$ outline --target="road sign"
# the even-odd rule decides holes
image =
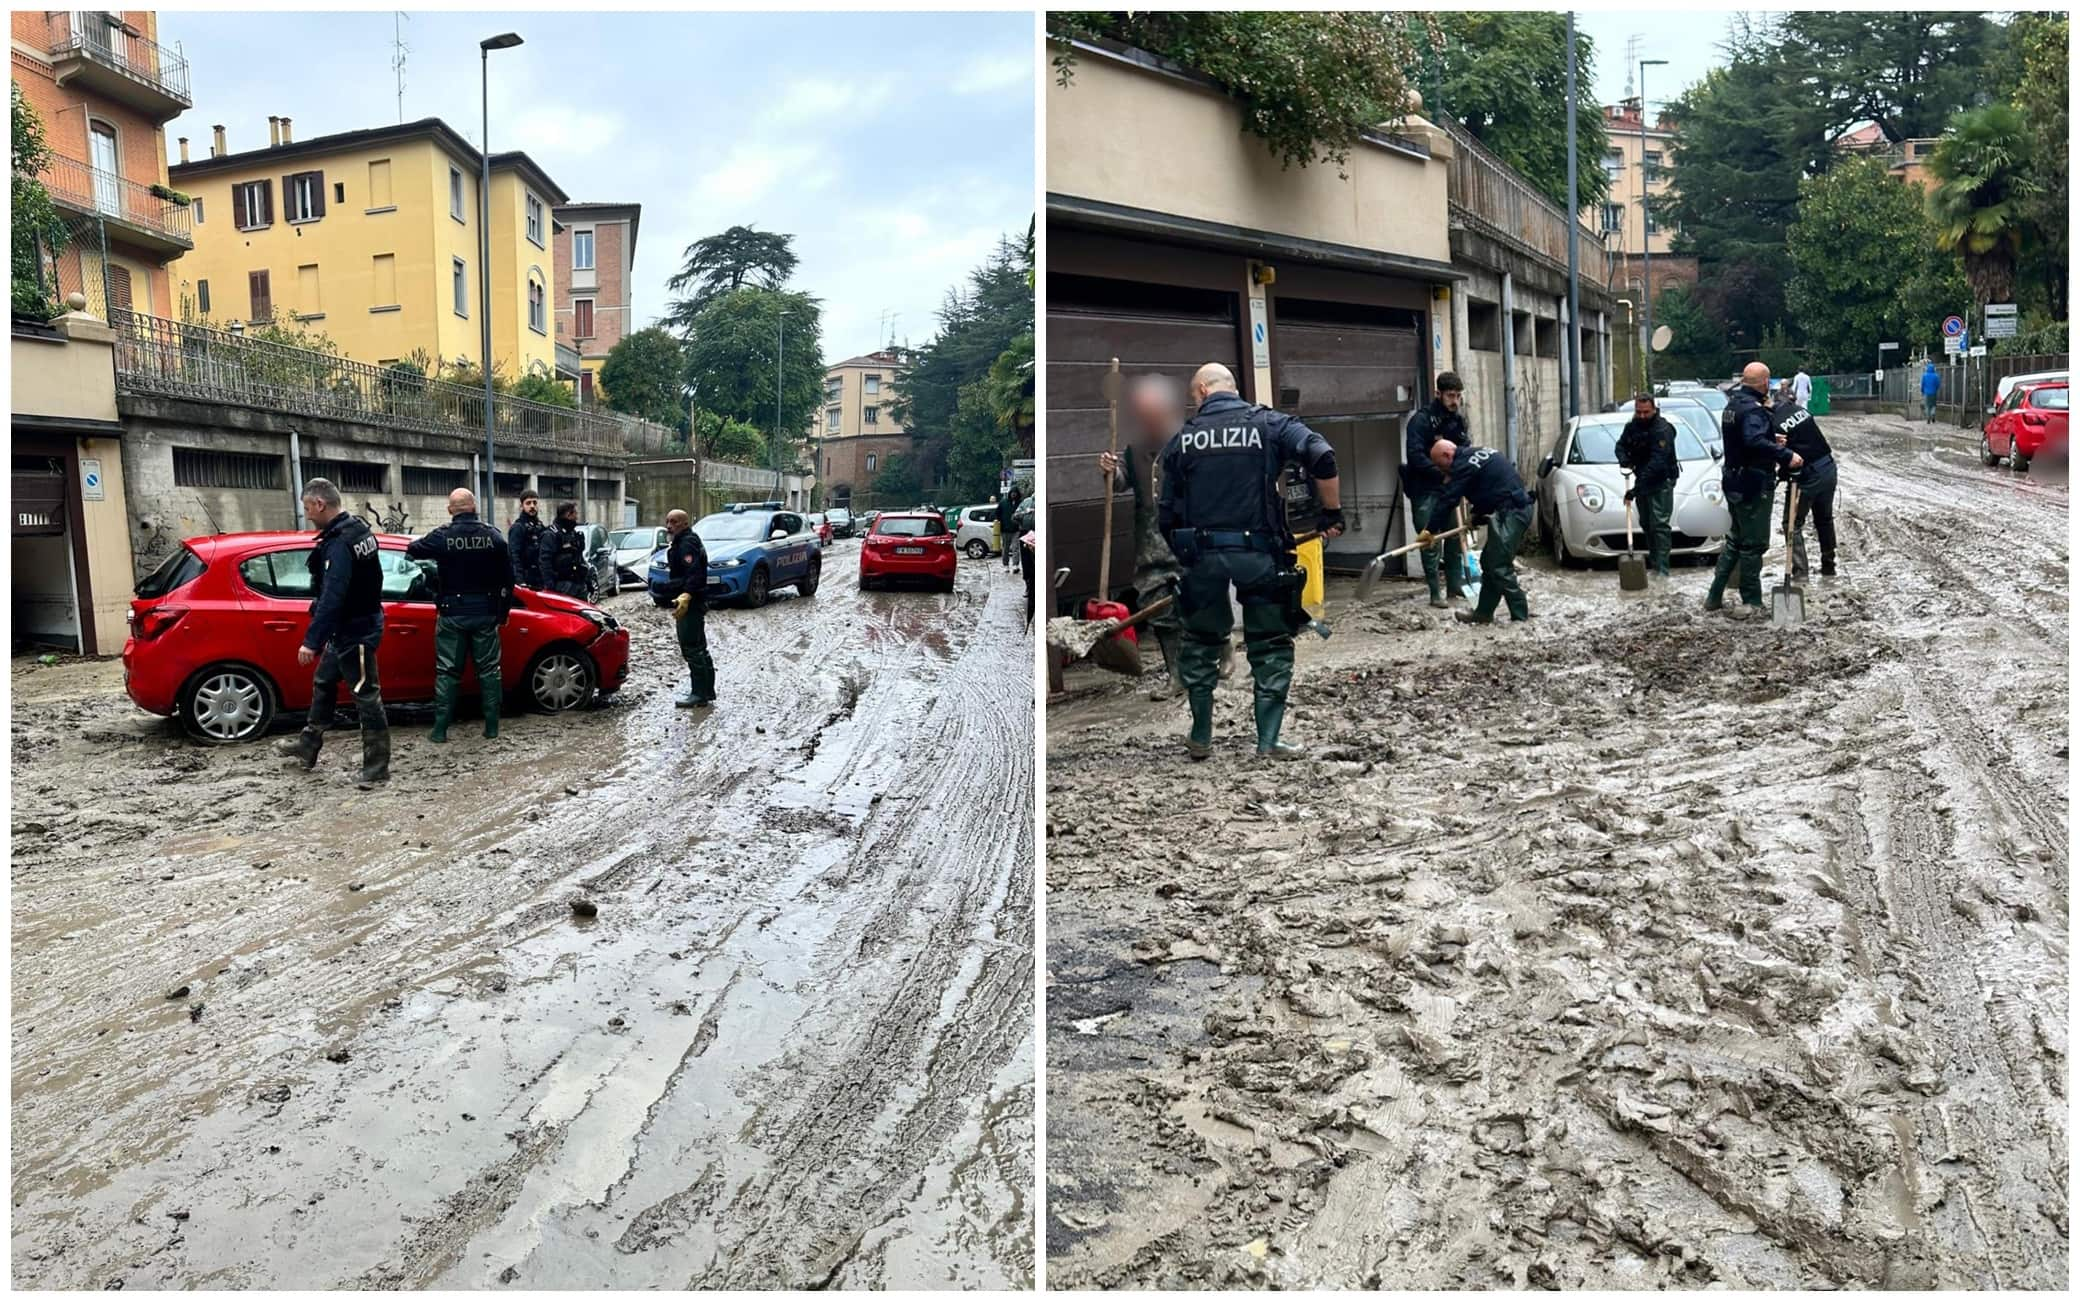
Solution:
[[[1970,347],[1969,352],[1969,356],[1975,358],[1980,358],[1986,356],[1987,352],[1987,346],[1982,344]]]
[[[1985,336],[1989,339],[2014,338],[2018,333],[2018,319],[2013,316],[1989,316],[1985,323]]]
[[[1942,332],[1946,338],[1961,337],[1965,331],[1965,323],[1962,317],[1956,315],[1952,315],[1945,318],[1942,324]]]
[[[1989,318],[1999,316],[2017,316],[2017,306],[2011,302],[2001,304],[1987,304],[1983,310]]]
[[[1896,342],[1882,342],[1878,345],[1879,351],[1890,350],[1897,350],[1901,346]]]
[[[1954,356],[1962,354],[1968,345],[1965,335],[1948,335],[1944,341],[1944,348],[1946,353]]]
[[[101,461],[96,458],[80,458],[82,497],[84,501],[105,501],[105,493]]]

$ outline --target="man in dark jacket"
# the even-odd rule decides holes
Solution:
[[[444,744],[460,690],[466,659],[474,660],[479,681],[485,738],[495,739],[499,734],[502,693],[500,630],[511,608],[512,566],[505,538],[479,518],[473,492],[459,487],[448,496],[449,523],[408,544],[407,556],[436,561],[439,577],[435,639],[435,719],[428,740]]]
[[[1437,375],[1435,395],[1425,407],[1412,415],[1406,428],[1405,458],[1400,474],[1416,529],[1423,530],[1445,481],[1432,464],[1431,447],[1442,438],[1462,448],[1471,441],[1463,414],[1463,382],[1455,373],[1447,371]],[[1425,548],[1419,553],[1432,608],[1445,608],[1448,598],[1463,597],[1464,567],[1461,537],[1446,540],[1443,549],[1444,589],[1440,593],[1440,559],[1437,549]]]
[[[1168,440],[1184,424],[1184,400],[1181,388],[1173,377],[1153,373],[1141,375],[1130,384],[1126,396],[1138,437],[1129,440],[1116,457],[1110,451],[1097,454],[1101,473],[1116,481],[1124,477],[1134,496],[1135,566],[1133,580],[1137,608],[1177,594],[1183,571],[1157,520],[1157,503],[1153,480],[1154,465]],[[1150,691],[1151,699],[1170,699],[1182,692],[1181,661],[1184,627],[1176,604],[1145,622],[1160,648],[1166,671],[1163,683]]]
[[[1474,522],[1487,524],[1487,537],[1481,553],[1481,594],[1473,610],[1455,612],[1456,621],[1472,624],[1492,624],[1497,605],[1506,603],[1513,622],[1529,619],[1528,603],[1515,574],[1514,560],[1528,533],[1534,503],[1509,459],[1493,449],[1473,446],[1462,448],[1442,438],[1432,445],[1431,460],[1444,484],[1435,499],[1426,525],[1417,538],[1428,549],[1434,535],[1452,527],[1457,505],[1462,498],[1469,504]]]
[[[1721,416],[1723,452],[1722,482],[1731,524],[1721,549],[1705,603],[1708,612],[1725,609],[1722,595],[1737,569],[1741,604],[1727,613],[1743,620],[1764,612],[1761,577],[1763,555],[1767,545],[1776,480],[1780,469],[1797,470],[1804,460],[1782,443],[1774,416],[1762,400],[1769,389],[1770,374],[1765,363],[1748,363]]]
[[[1025,500],[1018,486],[1015,482],[999,500],[997,516],[999,526],[1001,558],[1005,568],[1011,568],[1016,544],[1013,532],[1013,524],[1019,505]]]
[[[539,561],[541,535],[547,527],[539,518],[539,498],[530,490],[521,496],[521,513],[512,523],[507,536],[508,547],[514,585],[545,589],[547,584],[540,574]]]
[[[575,502],[559,503],[553,527],[543,531],[539,543],[539,566],[545,585],[552,591],[579,599],[589,599],[592,592],[592,573],[589,559],[585,553],[585,537],[578,527],[578,509]]]
[[[337,487],[327,479],[314,478],[303,487],[302,502],[306,516],[319,531],[308,561],[313,593],[308,629],[297,654],[299,666],[315,666],[311,703],[302,732],[277,749],[309,771],[315,767],[325,734],[336,716],[338,688],[344,681],[356,704],[362,736],[363,761],[359,784],[364,790],[387,781],[391,749],[386,716],[379,688],[377,654],[384,626],[381,598],[382,574],[378,540],[366,523],[344,511]]]
[[[1838,477],[1832,450],[1814,417],[1803,407],[1794,402],[1778,407],[1775,414],[1787,448],[1805,461],[1793,478],[1798,490],[1795,518],[1791,523],[1794,577],[1804,578],[1808,572],[1808,559],[1803,534],[1806,518],[1812,517],[1820,549],[1820,576],[1835,576],[1836,536],[1833,509]]]
[[[684,708],[711,706],[715,698],[715,670],[705,635],[705,595],[708,573],[708,561],[703,542],[691,527],[690,517],[684,510],[673,510],[666,515],[665,526],[670,538],[667,555],[668,571],[667,582],[660,595],[671,599],[681,654],[689,669],[689,687],[675,699],[675,705]]]
[[[1616,449],[1620,466],[1631,474],[1634,482],[1625,495],[1627,502],[1636,505],[1647,540],[1649,570],[1662,577],[1668,577],[1673,501],[1681,467],[1676,450],[1676,430],[1660,413],[1652,395],[1644,392],[1635,396],[1633,418],[1620,433]]]

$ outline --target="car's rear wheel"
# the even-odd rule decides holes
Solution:
[[[754,570],[748,583],[744,600],[747,608],[757,609],[766,604],[770,594],[770,580],[768,568],[762,562]]]
[[[2000,459],[1992,450],[1989,437],[1982,433],[1982,442],[1981,455],[1983,464],[1989,466],[1996,465]]]
[[[864,572],[862,572],[859,577],[858,587],[862,591],[872,591],[875,584],[875,580]]]
[[[567,647],[551,647],[535,659],[529,667],[527,679],[529,701],[538,711],[554,714],[582,708],[591,702],[596,684],[596,671],[589,657],[579,649]]]
[[[803,597],[812,597],[820,585],[820,562],[812,562],[805,576],[795,585],[799,595]]]
[[[952,593],[956,586],[956,577],[948,577],[937,581],[936,590],[942,593]]]
[[[973,559],[985,559],[989,554],[990,548],[986,542],[980,539],[971,539],[965,548],[966,554]]]
[[[271,684],[258,671],[242,665],[222,665],[209,668],[191,679],[180,695],[179,705],[183,724],[193,738],[211,744],[235,744],[253,740],[266,734],[276,712],[275,695]]]

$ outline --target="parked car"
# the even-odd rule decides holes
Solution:
[[[1992,466],[2005,457],[2013,470],[2026,470],[2032,460],[2047,453],[2064,456],[2068,445],[2069,385],[2064,379],[2053,382],[2023,383],[2014,387],[1986,424],[1982,436],[1982,462]]]
[[[601,525],[580,522],[578,529],[585,539],[584,554],[593,576],[593,591],[597,594],[610,594],[616,591],[614,549],[610,532]]]
[[[1720,425],[1720,416],[1728,402],[1725,395],[1715,395],[1718,399],[1716,407],[1708,400],[1705,393],[1693,391],[1657,400],[1657,407],[1676,424],[1686,420],[1689,426],[1699,437],[1708,451],[1723,455],[1723,435]],[[1624,409],[1629,413],[1632,407],[1629,402]]]
[[[848,538],[854,536],[855,522],[852,512],[847,507],[834,507],[829,509],[826,515],[834,536]]]
[[[953,534],[947,529],[943,515],[924,512],[879,512],[862,545],[858,586],[867,591],[882,583],[900,580],[926,580],[941,593],[954,590],[958,563]]]
[[[827,515],[823,513],[811,513],[805,517],[805,525],[809,532],[815,534],[821,544],[828,545],[833,539],[833,530]]]
[[[297,664],[297,652],[308,627],[312,585],[307,563],[315,538],[310,532],[221,534],[188,540],[138,587],[128,614],[130,633],[122,652],[126,688],[134,703],[154,714],[178,718],[191,735],[211,743],[245,742],[264,735],[279,712],[304,712],[311,704],[312,668]],[[618,690],[628,674],[629,637],[611,615],[577,599],[523,587],[501,635],[501,690],[550,713],[585,707],[597,693]],[[436,568],[405,556],[407,537],[379,534],[385,627],[377,659],[383,697],[389,705],[433,700]],[[464,694],[479,692],[473,664],[464,676]],[[351,711],[351,700],[342,686],[339,699]]]
[[[966,508],[958,526],[953,528],[956,547],[972,558],[982,559],[1000,550],[996,521],[998,508],[992,505]]]
[[[1553,452],[1541,463],[1536,497],[1538,514],[1557,563],[1566,567],[1590,558],[1614,558],[1625,551],[1627,479],[1617,465],[1616,442],[1629,417],[1615,413],[1599,413],[1571,419]],[[1689,416],[1678,410],[1670,414],[1677,433],[1677,454],[1681,467],[1671,519],[1671,555],[1716,555],[1731,524],[1720,480],[1718,460],[1697,435],[1702,412]],[[1635,547],[1643,547],[1634,513]]]
[[[1997,383],[1993,406],[1990,410],[1990,414],[1998,412],[2005,404],[2013,388],[2019,385],[2052,381],[2067,382],[2069,377],[2067,371],[2052,371],[2004,376]]]
[[[821,543],[808,530],[803,515],[766,504],[737,504],[693,522],[709,558],[705,598],[711,605],[739,599],[749,608],[763,607],[774,589],[793,585],[802,597],[813,596],[819,584],[822,559]],[[670,576],[664,548],[652,556],[646,579],[650,591],[661,606],[669,602],[660,595]]]
[[[669,543],[668,533],[660,526],[639,526],[616,531],[610,536],[616,580],[609,590],[616,591],[644,585],[650,558]]]

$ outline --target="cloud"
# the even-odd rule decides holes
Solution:
[[[620,114],[609,111],[585,111],[563,104],[535,105],[515,114],[507,121],[495,122],[495,141],[500,149],[523,148],[546,167],[558,156],[578,154],[610,147],[621,136],[626,122]]]
[[[874,115],[889,99],[894,87],[893,79],[803,79],[790,82],[764,113],[769,120],[787,124],[830,123],[835,119],[842,119],[845,125],[855,124]]]
[[[823,188],[830,181],[830,173],[822,165],[822,151],[815,145],[768,145],[752,142],[736,147],[715,171],[698,180],[697,190],[704,205],[750,207],[784,186],[790,193],[798,194]]]
[[[950,89],[957,94],[967,95],[992,93],[1017,86],[1030,87],[1034,73],[1034,60],[1030,52],[998,52],[975,55],[965,64],[950,82]]]

